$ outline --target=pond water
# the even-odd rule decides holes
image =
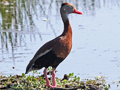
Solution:
[[[120,81],[120,24],[120,0],[48,0],[20,0],[14,0],[9,2],[5,0],[0,0],[0,74],[5,75],[15,74],[19,74],[24,73],[27,65],[30,60],[34,55],[37,50],[46,42],[60,35],[63,31],[63,24],[60,15],[59,11],[62,2],[69,2],[73,4],[79,11],[83,12],[83,15],[73,14],[69,15],[69,17],[73,32],[73,45],[72,50],[68,57],[58,66],[56,76],[62,78],[64,74],[73,73],[78,76],[82,79],[90,78],[94,79],[95,76],[105,76],[107,83],[112,84],[111,90],[120,90],[120,87],[117,87],[116,84],[113,84],[114,81]],[[43,69],[38,72],[43,72]],[[31,74],[33,73],[28,73]]]

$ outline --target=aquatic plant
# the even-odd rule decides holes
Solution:
[[[37,71],[33,71],[34,74],[26,76],[23,72],[22,75],[13,75],[15,76],[10,75],[6,77],[7,76],[2,76],[1,74],[0,79],[0,89],[18,89],[22,90],[25,89],[23,90],[28,89],[32,90],[35,89],[49,89],[51,88],[47,87],[46,82],[43,75],[38,74],[38,76],[34,76],[35,73],[37,73]],[[74,73],[70,73],[69,75],[65,74],[63,79],[60,79],[56,77],[57,87],[58,85],[60,89],[61,88],[64,90],[65,88],[69,89],[67,88],[72,89],[78,89],[91,90],[91,88],[94,88],[95,90],[97,89],[101,89],[108,90],[110,88],[110,84],[106,85],[105,80],[104,78],[100,78],[93,80],[89,80],[89,79],[82,81],[80,81],[80,77],[74,76]],[[49,78],[50,80],[51,83],[51,78]]]

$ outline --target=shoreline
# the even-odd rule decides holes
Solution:
[[[88,79],[87,79],[83,81],[80,80],[80,77],[74,76],[74,73],[66,74],[64,75],[63,79],[57,78],[56,76],[56,80],[58,88],[50,88],[46,85],[46,81],[45,80],[44,75],[40,75],[40,73],[38,76],[34,76],[35,73],[37,73],[37,72],[33,72],[33,75],[26,76],[23,72],[22,75],[15,75],[11,76],[13,75],[6,76],[0,75],[0,89],[6,89],[25,90],[27,89],[32,90],[78,90],[76,89],[83,90],[81,89],[88,90],[109,90],[110,86],[110,84],[106,85],[106,84],[105,80],[103,76],[96,77],[94,80]],[[49,76],[51,72],[48,72],[48,74]],[[49,78],[50,80],[51,82],[51,78]]]

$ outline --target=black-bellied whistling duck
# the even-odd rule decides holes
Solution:
[[[52,87],[50,88],[54,88],[56,87],[55,76],[55,70],[58,65],[67,57],[71,50],[72,46],[72,29],[68,18],[68,14],[74,13],[79,14],[83,14],[76,9],[75,8],[72,4],[68,3],[62,3],[60,10],[61,15],[64,25],[64,30],[62,34],[54,39],[44,44],[36,53],[32,59],[29,63],[26,69],[26,74],[31,71],[33,70],[37,70],[42,68],[45,67],[44,71],[44,75],[46,80],[47,86]],[[47,77],[47,68],[50,66],[52,66],[53,69],[52,74],[52,79],[53,85],[51,85],[48,78]]]

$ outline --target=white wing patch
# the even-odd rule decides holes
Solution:
[[[40,57],[44,55],[50,51],[52,48],[49,49],[45,51],[43,53],[40,53],[40,55],[37,56],[36,61]],[[35,70],[35,69],[32,68],[34,64],[34,62],[29,69],[27,73],[33,70]],[[38,70],[36,69],[36,70]]]
[[[53,48],[49,49],[39,55],[38,54],[38,58],[44,55],[49,52],[49,51]]]

